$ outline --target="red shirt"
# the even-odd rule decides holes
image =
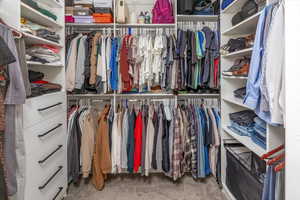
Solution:
[[[138,116],[137,116],[135,125],[134,134],[134,139],[135,143],[134,148],[134,172],[138,172],[140,165],[141,167],[141,163],[142,145],[142,133],[143,127],[142,114],[143,113],[139,112]]]

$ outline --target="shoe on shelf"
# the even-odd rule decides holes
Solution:
[[[248,64],[249,66],[250,60],[250,59],[246,57],[244,58],[242,58],[235,60],[233,65],[228,70],[224,71],[223,72],[222,74],[226,76],[232,76],[239,72],[239,71],[243,69],[244,66]]]

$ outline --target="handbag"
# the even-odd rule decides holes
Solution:
[[[173,13],[173,7],[171,2],[169,1],[171,0],[156,0],[154,7],[152,10],[152,16],[153,14],[152,23],[156,24],[169,23],[174,23],[175,21],[175,19]]]

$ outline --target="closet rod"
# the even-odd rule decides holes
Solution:
[[[220,94],[177,94],[179,95],[171,94],[155,94],[150,93],[152,94],[116,94],[115,97],[118,98],[173,98],[177,97],[179,99],[198,98],[219,98],[220,96]],[[75,94],[73,95],[67,95],[68,99],[82,99],[86,98],[101,99],[107,99],[114,98],[114,94]]]
[[[178,22],[189,21],[195,21],[199,22],[197,21],[204,22],[218,22],[219,18],[219,16],[217,15],[177,15],[177,20]]]

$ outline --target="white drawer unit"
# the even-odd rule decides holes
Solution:
[[[64,92],[60,92],[31,99],[28,99],[26,103],[23,107],[23,128],[25,152],[25,159],[24,163],[25,167],[24,196],[24,200],[59,200],[65,197],[67,185],[67,133],[66,96]]]
[[[55,145],[59,144],[66,140],[66,114],[64,113],[59,113],[57,116],[35,125],[29,128],[25,128],[24,131],[25,143],[26,151],[28,155],[37,154],[41,155],[47,152],[47,149],[51,148],[54,144]]]
[[[24,120],[24,128],[27,128],[44,121],[52,117],[54,117],[62,113],[66,114],[66,96],[64,92],[59,92],[61,93],[56,93],[45,95],[27,100],[25,105],[23,106]]]

